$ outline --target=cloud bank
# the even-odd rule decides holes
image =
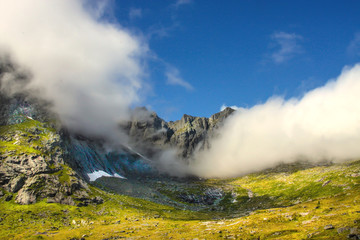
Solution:
[[[229,118],[225,125],[221,130],[220,137],[212,141],[210,150],[197,153],[196,159],[191,166],[193,173],[205,177],[231,177],[271,167],[281,162],[291,162],[300,159],[305,159],[313,161],[328,160],[337,161],[360,158],[360,94],[360,63],[351,68],[345,67],[338,79],[329,81],[325,86],[309,91],[303,98],[286,100],[279,97],[273,97],[265,103],[246,109],[242,109]]]
[[[104,12],[103,5],[94,6],[102,8],[97,11],[89,8],[90,2],[76,0],[40,0],[30,1],[14,0],[10,1],[0,0],[0,53],[9,55],[13,61],[31,74],[31,80],[22,91],[30,91],[37,90],[37,96],[52,102],[54,111],[58,113],[63,123],[70,128],[98,135],[111,135],[116,127],[116,122],[128,119],[128,107],[139,100],[138,91],[142,86],[143,68],[143,62],[146,57],[148,50],[146,43],[119,25],[108,23],[100,19],[98,14]],[[2,79],[2,87],[9,89],[14,93],[20,90],[11,87],[16,80],[16,74],[7,73]]]

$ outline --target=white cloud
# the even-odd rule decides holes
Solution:
[[[262,104],[236,112],[226,120],[224,127],[220,129],[219,137],[211,141],[211,150],[196,153],[196,161],[191,165],[195,174],[207,177],[231,177],[272,167],[281,162],[289,163],[301,159],[305,159],[313,162],[324,160],[340,161],[360,158],[360,104],[360,64],[351,68],[347,67],[336,80],[331,80],[325,85],[309,92],[299,99],[291,99],[287,101],[279,97],[270,98],[266,103]]]
[[[237,105],[230,106],[226,106],[228,105],[224,104],[220,107],[220,111],[222,111],[226,109],[228,107],[229,107],[235,110],[239,110],[244,109],[244,108],[236,106]]]
[[[294,33],[276,32],[271,35],[271,38],[275,47],[274,46],[275,49],[270,56],[273,61],[278,64],[285,62],[289,60],[298,54],[302,53],[302,48],[299,42],[303,39],[303,37]]]
[[[192,90],[194,89],[192,85],[181,78],[180,75],[179,70],[173,67],[169,66],[168,66],[165,74],[167,78],[167,84],[174,85],[182,86],[188,90]]]
[[[92,14],[96,19],[100,19],[106,15],[112,15],[111,8],[112,10],[112,2],[109,0],[99,0],[97,1],[92,3],[88,2],[85,2],[86,7],[90,14]]]
[[[144,72],[142,64],[147,55],[148,49],[147,44],[117,24],[111,24],[97,19],[98,15],[91,12],[90,8],[84,6],[85,1],[75,0],[68,1],[60,0],[43,0],[31,1],[13,0],[9,1],[0,0],[0,49],[5,50],[17,64],[31,72],[32,76],[30,83],[25,90],[30,91],[36,89],[41,91],[37,96],[53,102],[53,111],[59,114],[61,119],[68,127],[89,132],[96,134],[111,135],[117,127],[117,120],[125,120],[128,116],[128,107],[139,100],[138,92],[143,86],[142,79]],[[15,81],[16,75],[3,79],[3,84],[10,85]],[[100,9],[98,13],[103,12],[103,4],[94,7]]]
[[[349,55],[354,56],[360,56],[360,32],[359,32],[357,33],[356,33],[353,39],[350,43],[347,49]]]
[[[130,20],[133,20],[137,18],[141,18],[142,16],[142,9],[138,8],[131,8],[129,12],[129,16]]]

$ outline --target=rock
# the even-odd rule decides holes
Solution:
[[[15,202],[24,205],[34,203],[36,202],[36,195],[32,192],[34,191],[28,191],[28,189],[21,189],[16,197]]]
[[[75,206],[75,201],[74,203],[73,199],[69,196],[65,198],[60,201],[61,205],[62,204],[68,205]]]
[[[349,239],[357,240],[360,239],[360,237],[356,234],[350,234],[346,237]]]
[[[34,203],[36,202],[36,197],[33,193],[23,189],[21,189],[18,194],[15,200],[15,202],[23,205]]]
[[[324,230],[329,230],[334,229],[334,226],[331,224],[327,225],[324,227]]]
[[[303,226],[304,225],[312,223],[314,220],[305,220],[307,221],[302,221]]]
[[[178,156],[184,159],[188,159],[197,149],[204,149],[209,147],[209,139],[215,135],[216,135],[215,130],[221,126],[226,118],[234,112],[232,108],[227,108],[220,112],[211,116],[210,118],[200,117],[195,117],[185,114],[180,120],[173,122],[166,122],[153,112],[149,112],[146,108],[136,108],[133,112],[131,121],[121,126],[130,137],[131,142],[137,149],[141,149],[148,156],[152,157],[164,149],[174,148],[174,147],[178,149]]]
[[[338,228],[337,231],[339,234],[349,231],[351,229],[348,227],[341,227],[343,228]]]
[[[246,189],[247,191],[248,196],[250,199],[254,197],[254,193],[249,189]]]
[[[25,177],[21,175],[18,176],[11,180],[11,182],[9,184],[9,190],[14,193],[20,190],[23,185],[24,185],[25,181]]]
[[[5,201],[11,201],[13,197],[13,195],[8,195],[5,197]]]
[[[102,204],[104,201],[101,197],[97,196],[93,198],[92,201],[93,203],[98,204]]]
[[[330,180],[327,181],[322,184],[322,188],[323,187],[327,185],[332,181]]]
[[[354,228],[350,228],[350,234],[359,234],[359,231],[357,227],[352,227]]]

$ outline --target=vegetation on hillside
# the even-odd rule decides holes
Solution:
[[[344,163],[315,165],[304,162],[281,165],[272,169],[232,179],[212,179],[204,180],[167,178],[163,176],[158,178],[142,177],[135,179],[102,178],[90,185],[88,193],[93,197],[97,196],[104,200],[101,204],[89,202],[87,206],[50,203],[46,197],[33,204],[21,205],[16,203],[17,194],[0,187],[0,239],[145,239],[214,239],[218,238],[233,239],[344,239],[348,237],[356,238],[359,234],[360,222],[360,161],[349,161]],[[55,134],[55,130],[37,121],[29,120],[20,124],[0,127],[2,138],[0,150],[3,157],[5,153],[18,154],[53,154],[53,148],[46,148],[47,140]],[[58,170],[48,173],[58,177],[60,183],[65,183],[71,180],[72,169],[63,164]]]

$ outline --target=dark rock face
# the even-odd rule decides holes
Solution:
[[[156,113],[150,112],[144,108],[134,110],[132,121],[122,127],[130,137],[132,144],[149,156],[153,156],[157,151],[169,148],[176,148],[178,151],[178,157],[188,160],[197,149],[201,149],[208,148],[210,138],[214,137],[218,128],[223,124],[224,120],[234,112],[232,108],[227,108],[220,112],[213,115],[209,118],[201,117],[194,117],[185,114],[180,120],[173,122],[166,122],[157,115]]]

